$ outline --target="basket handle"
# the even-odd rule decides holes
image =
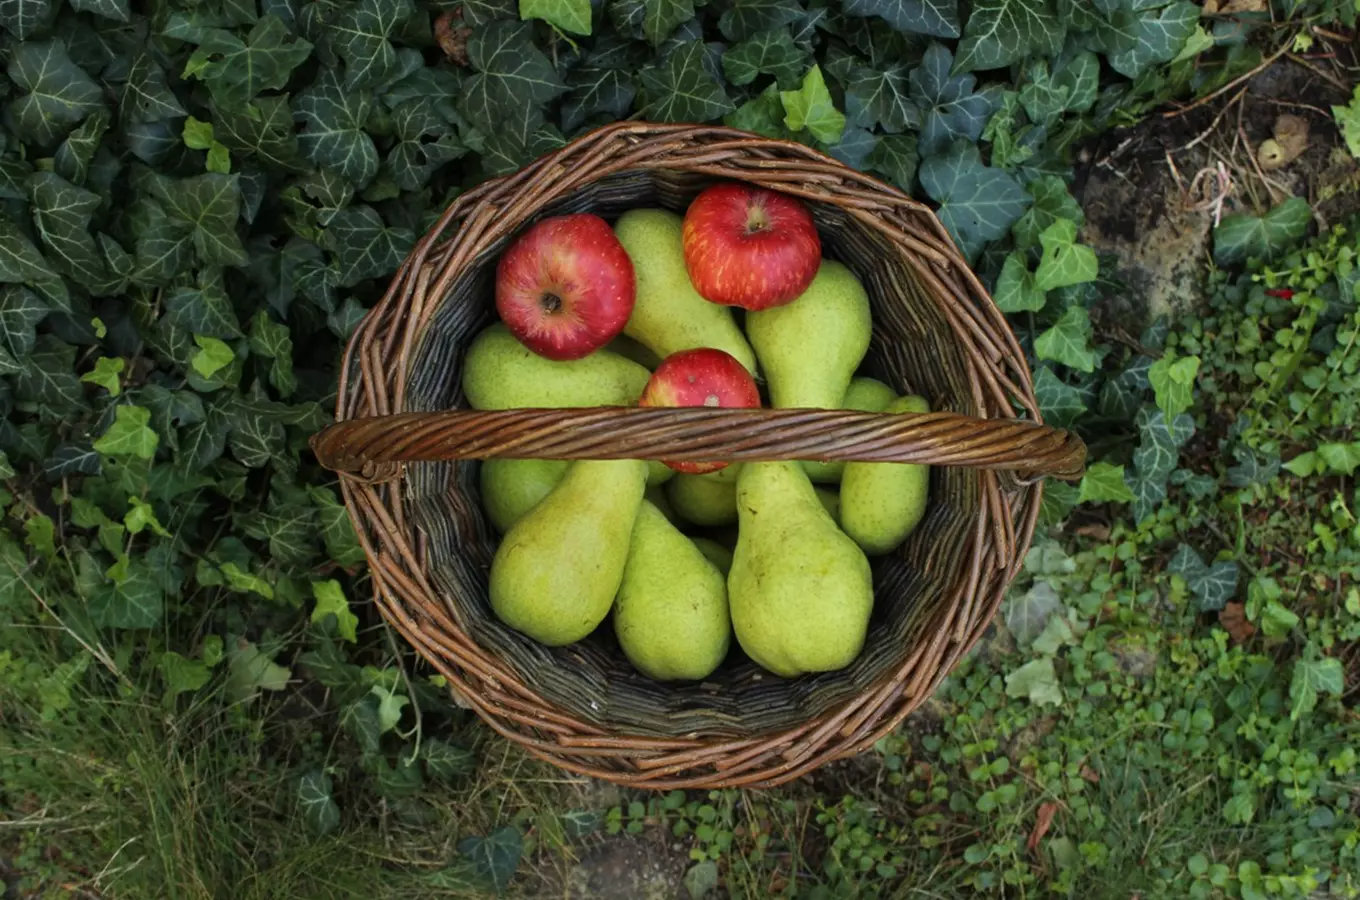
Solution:
[[[979,418],[944,412],[891,414],[822,409],[779,409],[596,407],[486,411],[462,409],[423,413],[412,412],[339,421],[312,436],[310,444],[320,463],[332,471],[368,479],[390,473],[396,463],[499,458],[577,459],[629,459],[704,461],[810,460],[911,463],[1009,471],[1022,478],[1054,477],[1073,481],[1082,475],[1087,448],[1078,436],[1060,429],[1013,418]]]

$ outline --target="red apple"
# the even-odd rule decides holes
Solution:
[[[759,311],[788,303],[800,296],[812,281],[821,263],[821,243],[811,215],[805,204],[791,196],[741,183],[721,183],[702,191],[690,205],[683,219],[683,252],[688,274],[696,291],[711,302]]]
[[[497,268],[496,309],[512,334],[531,351],[552,360],[570,360],[582,358],[611,341],[622,331],[633,310],[636,297],[636,278],[631,260],[605,220],[593,214],[573,214],[543,219],[519,236],[503,254]]]
[[[753,408],[760,406],[760,396],[755,382],[748,370],[733,356],[724,351],[710,348],[701,348],[676,352],[665,358],[653,373],[638,404],[647,407],[696,407]],[[728,462],[662,461],[675,471],[690,474],[700,474],[717,471],[726,467]]]

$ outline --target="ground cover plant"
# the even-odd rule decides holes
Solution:
[[[1357,232],[1342,225],[1314,238],[1316,197],[1287,199],[1268,186],[1218,196],[1204,305],[1147,311],[1114,261],[1085,243],[1073,177],[1093,141],[1178,104],[1230,96],[1242,77],[1287,54],[1317,69],[1347,52],[1352,3],[1196,4],[1155,0],[828,0],[560,0],[409,2],[2,0],[0,267],[0,870],[19,896],[175,897],[572,896],[1047,896],[1355,896],[1360,890],[1356,703],[1360,629],[1356,512]],[[924,709],[876,751],[778,791],[631,795],[535,764],[481,728],[399,644],[368,605],[362,556],[332,482],[306,452],[306,437],[329,420],[341,345],[413,242],[460,190],[518,166],[597,124],[631,116],[654,121],[716,122],[809,143],[933,203],[1028,349],[1045,417],[1087,437],[1093,465],[1080,485],[1049,485],[1043,530],[995,630]],[[1354,151],[1357,108],[1342,95],[1333,111]]]

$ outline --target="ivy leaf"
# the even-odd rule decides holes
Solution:
[[[423,743],[421,756],[427,773],[430,777],[452,782],[456,779],[473,773],[476,769],[476,757],[465,749],[455,746],[437,738],[430,738]]]
[[[173,697],[186,692],[195,692],[207,684],[211,677],[211,669],[200,660],[188,659],[173,651],[166,651],[157,658],[157,665],[166,681],[168,697]]]
[[[1273,208],[1264,216],[1241,214],[1225,217],[1213,231],[1214,253],[1215,261],[1220,265],[1230,265],[1244,262],[1249,259],[1272,260],[1304,235],[1312,218],[1311,208],[1304,198],[1292,197]]]
[[[733,128],[776,139],[792,139],[784,123],[784,110],[777,84],[771,84],[758,96],[747,102],[724,118],[724,123]]]
[[[301,172],[307,168],[302,161],[294,126],[294,113],[285,94],[259,97],[245,105],[240,112],[214,107],[214,135],[233,154],[254,159],[264,166],[290,172]]]
[[[953,75],[954,56],[942,44],[932,43],[925,53],[919,66],[911,70],[908,77],[911,94],[924,113],[923,126],[919,137],[921,153],[925,158],[944,151],[959,140],[975,143],[979,140],[988,120],[1000,105],[1000,91],[975,92],[977,78],[970,74]]]
[[[65,283],[24,233],[13,221],[6,217],[0,219],[0,283],[27,284],[39,293],[56,309],[66,312],[70,311],[70,295]]]
[[[52,146],[89,115],[102,107],[103,91],[70,57],[65,44],[59,38],[41,42],[22,42],[13,46],[7,70],[8,76],[22,93],[7,105],[10,121],[21,136],[41,146]]]
[[[117,397],[121,391],[121,375],[125,367],[125,360],[119,357],[101,357],[96,360],[94,369],[82,375],[80,380],[85,383],[92,383],[103,387],[113,397]]]
[[[781,88],[791,88],[798,83],[799,74],[806,70],[806,54],[795,45],[787,28],[780,28],[757,33],[750,39],[725,50],[722,60],[724,74],[731,83],[739,86],[749,84],[761,74],[773,75]],[[850,104],[849,93],[847,92],[847,114]]]
[[[94,449],[103,455],[112,457],[129,456],[142,459],[153,459],[160,438],[149,426],[151,412],[142,406],[120,405],[115,409],[115,418],[102,435],[94,443]]]
[[[1036,289],[1045,292],[1059,288],[1071,286],[1095,280],[1098,274],[1098,263],[1094,249],[1076,242],[1077,225],[1072,220],[1058,219],[1040,233],[1039,240],[1043,249],[1041,259],[1034,276]]]
[[[155,192],[162,205],[171,224],[188,233],[201,261],[213,265],[245,266],[248,260],[236,230],[241,213],[241,195],[239,175],[206,174],[182,179],[157,178],[153,183]]]
[[[1345,673],[1340,660],[1329,657],[1318,657],[1314,648],[1312,658],[1304,658],[1295,662],[1290,684],[1291,711],[1290,718],[1292,722],[1311,712],[1316,706],[1319,694],[1324,693],[1340,697],[1345,689]]]
[[[807,130],[814,138],[825,144],[836,144],[844,133],[846,117],[836,109],[819,66],[814,64],[804,77],[799,91],[781,91],[780,95],[785,111],[785,124],[792,132]]]
[[[1013,594],[1007,601],[1005,613],[1005,626],[1020,645],[1028,646],[1043,632],[1050,618],[1061,609],[1062,604],[1058,593],[1047,580],[1038,580],[1023,594]]]
[[[308,41],[293,37],[278,16],[267,15],[259,19],[243,41],[235,32],[219,28],[204,29],[198,36],[198,46],[185,65],[182,77],[199,79],[207,86],[216,105],[226,109],[241,110],[262,91],[283,89],[293,71],[311,55],[312,46]]]
[[[1069,427],[1088,410],[1081,391],[1061,381],[1049,366],[1042,365],[1037,368],[1035,380],[1035,395],[1042,415],[1047,423],[1064,428]]]
[[[886,65],[882,70],[859,66],[852,70],[845,91],[846,118],[851,125],[871,129],[878,125],[890,135],[921,127],[921,113],[915,101],[911,99],[910,66],[899,62]]]
[[[1111,47],[1108,58],[1111,68],[1130,79],[1139,78],[1155,65],[1172,61],[1194,33],[1201,14],[1200,6],[1181,0],[1159,9],[1141,7],[1132,30],[1133,40],[1130,45]]]
[[[993,295],[993,300],[1002,312],[1010,313],[1041,310],[1047,301],[1044,292],[1036,285],[1035,276],[1028,270],[1023,253],[1016,251],[1007,255],[998,278]]]
[[[911,193],[920,161],[917,138],[911,134],[900,135],[890,134],[878,137],[867,161],[870,168],[886,176],[891,183],[906,193]]]
[[[106,276],[103,258],[89,230],[90,220],[101,201],[100,195],[73,185],[53,172],[35,172],[29,179],[28,186],[35,227],[44,244],[65,274],[86,285],[101,282]]]
[[[322,535],[326,548],[327,556],[341,566],[355,566],[365,561],[365,555],[355,533],[346,508],[336,500],[332,492],[325,488],[312,486],[307,489],[316,509]]]
[[[87,12],[114,21],[126,23],[130,20],[130,9],[128,0],[72,0],[71,4],[73,9],[83,12]]]
[[[143,52],[134,59],[124,87],[119,112],[125,122],[136,123],[152,123],[186,116],[187,112],[169,86],[164,72],[150,52]]]
[[[798,0],[733,0],[730,7],[723,12],[718,23],[719,30],[728,40],[739,41],[753,37],[759,33],[777,29],[782,30],[801,19],[805,12]]]
[[[1037,705],[1062,705],[1063,697],[1057,678],[1053,663],[1053,657],[1045,655],[1030,661],[1005,677],[1006,692],[1008,696],[1015,698],[1026,698]]]
[[[1316,457],[1324,463],[1328,470],[1334,473],[1350,476],[1360,464],[1360,441],[1355,442],[1327,442],[1318,445],[1315,451]]]
[[[97,627],[133,630],[154,628],[161,620],[164,613],[164,598],[163,591],[144,563],[128,560],[126,571],[113,581],[102,584],[89,599],[88,609],[91,620]]]
[[[89,115],[82,124],[68,134],[55,153],[53,159],[53,168],[57,174],[76,185],[82,185],[86,181],[91,163],[112,120],[111,116],[105,109],[99,109]]]
[[[43,414],[57,417],[66,416],[83,408],[82,390],[79,381],[74,373],[76,348],[49,334],[43,334],[37,338],[32,349],[22,361],[22,365],[14,380],[14,392],[17,399],[39,405]]]
[[[1083,372],[1094,372],[1096,357],[1091,347],[1092,330],[1087,310],[1079,306],[1073,306],[1065,310],[1059,321],[1035,339],[1034,347],[1037,358],[1058,362]]]
[[[519,14],[521,19],[541,19],[563,31],[580,35],[591,35],[591,8],[589,0],[519,0]]]
[[[654,46],[660,46],[682,24],[688,22],[695,17],[696,12],[692,0],[641,0],[645,12],[642,25],[643,36]]]
[[[1100,63],[1096,54],[1090,50],[1077,53],[1054,73],[1054,86],[1066,91],[1066,112],[1087,113],[1095,103],[1098,96]]]
[[[523,839],[519,830],[511,826],[506,826],[485,837],[476,836],[463,839],[457,845],[458,853],[471,861],[475,874],[490,882],[497,892],[504,892],[519,864],[523,851]]]
[[[414,235],[406,228],[388,228],[373,207],[360,204],[339,210],[325,231],[322,244],[336,259],[335,282],[343,287],[351,287],[366,279],[386,276],[395,271],[414,244]]]
[[[194,334],[194,340],[199,350],[193,354],[190,361],[193,371],[203,379],[210,380],[219,372],[233,363],[237,357],[229,345],[217,338]]]
[[[340,825],[340,810],[333,798],[332,778],[323,771],[314,771],[303,775],[299,780],[297,795],[297,800],[304,822],[314,835],[321,836],[328,834]]]
[[[293,368],[293,344],[290,330],[285,324],[276,322],[262,308],[251,321],[250,347],[252,354],[272,360],[269,375],[270,382],[283,397],[291,396],[296,386]]]
[[[365,128],[372,106],[371,96],[366,91],[348,91],[340,84],[336,73],[328,70],[312,86],[300,93],[294,102],[294,117],[304,128],[297,138],[298,147],[306,157],[319,166],[332,169],[353,185],[364,186],[378,173],[379,161],[377,148]]]
[[[26,41],[35,36],[48,26],[52,7],[51,0],[0,0],[0,26],[12,34],[17,41]]]
[[[358,618],[350,611],[349,604],[339,583],[333,579],[322,582],[315,582],[311,585],[315,604],[311,617],[313,623],[323,621],[327,616],[332,614],[336,617],[337,631],[341,638],[351,643],[356,642]]]
[[[241,639],[228,654],[228,676],[225,687],[228,698],[234,703],[243,703],[256,697],[262,691],[276,692],[285,689],[291,674],[290,670],[275,663],[270,655],[265,654],[253,643]]]
[[[1125,482],[1123,465],[1118,466],[1105,462],[1098,462],[1089,466],[1080,483],[1079,503],[1092,502],[1110,502],[1125,503],[1133,500],[1134,496]]]
[[[582,67],[573,70],[567,77],[568,95],[563,103],[562,124],[563,132],[572,133],[592,116],[601,116],[615,122],[624,118],[632,108],[636,90],[632,74],[621,69]]]
[[[962,39],[958,47],[954,71],[959,72],[1004,68],[1027,58],[1053,56],[1061,50],[1066,34],[1066,24],[1055,12],[1053,0],[975,0]]]
[[[846,15],[861,17],[878,16],[899,31],[941,38],[955,38],[959,36],[959,21],[956,0],[845,0],[843,10]]]
[[[26,360],[36,344],[35,326],[50,314],[50,307],[31,291],[19,285],[7,284],[0,286],[0,374],[17,374],[20,370],[22,361]]]
[[[347,8],[327,29],[329,45],[344,62],[346,77],[345,85],[348,90],[372,89],[386,83],[402,71],[396,50],[389,41],[390,36],[415,12],[411,0],[361,0]]]
[[[506,117],[523,116],[522,110],[537,109],[563,92],[565,87],[549,60],[530,40],[531,23],[496,21],[480,29],[469,39],[467,47],[470,64],[476,73],[465,81],[459,109],[478,127],[490,135],[503,128]]]
[[[1239,576],[1239,567],[1235,561],[1216,562],[1211,566],[1206,565],[1198,554],[1187,544],[1182,543],[1167,566],[1167,571],[1181,576],[1196,599],[1197,608],[1202,612],[1220,610],[1235,595]]]
[[[1012,230],[1017,249],[1022,251],[1039,246],[1041,234],[1059,220],[1069,220],[1079,226],[1084,222],[1084,214],[1062,179],[1056,176],[1046,175],[1038,178],[1026,185],[1026,190],[1033,199],[1032,204],[1016,223]]]
[[[704,60],[707,50],[702,42],[692,41],[678,46],[661,66],[644,69],[641,76],[646,102],[642,112],[650,120],[660,122],[702,123],[718,119],[735,108],[722,87],[709,72]]]
[[[1192,407],[1192,389],[1200,363],[1199,356],[1178,357],[1172,352],[1167,352],[1148,369],[1148,379],[1154,391],[1157,405],[1170,420]]]
[[[983,165],[978,148],[972,143],[960,141],[947,153],[929,157],[921,165],[919,175],[922,187],[931,198],[940,204],[937,213],[939,220],[962,247],[975,247],[983,242],[1002,238],[1023,212],[1028,201],[1022,189],[1009,174]]]

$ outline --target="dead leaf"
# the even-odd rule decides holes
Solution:
[[[1058,804],[1054,802],[1044,802],[1038,809],[1035,825],[1027,841],[1027,850],[1032,854],[1036,852],[1039,844],[1050,828],[1053,819],[1058,809]]]
[[[1077,536],[1089,537],[1102,542],[1107,541],[1110,535],[1111,530],[1108,525],[1097,523],[1090,523],[1076,528],[1074,532]]]
[[[1094,784],[1099,784],[1100,780],[1100,774],[1088,766],[1083,764],[1079,770],[1079,776],[1089,783]]]
[[[1227,15],[1241,13],[1251,13],[1264,12],[1267,8],[1267,0],[1227,0],[1218,6],[1217,13]]]
[[[1219,622],[1228,632],[1233,641],[1240,644],[1250,639],[1256,630],[1255,626],[1247,620],[1243,604],[1239,602],[1229,602],[1219,611]]]
[[[433,28],[435,40],[449,60],[460,67],[469,66],[469,59],[467,53],[467,42],[472,33],[472,29],[465,27],[455,27],[455,22],[461,23],[463,18],[461,7],[443,12],[436,20]]]
[[[1308,149],[1309,126],[1306,120],[1301,117],[1290,114],[1283,114],[1276,119],[1273,130],[1273,138],[1263,141],[1258,149],[1257,156],[1258,162],[1263,170],[1270,172],[1291,164]]]

